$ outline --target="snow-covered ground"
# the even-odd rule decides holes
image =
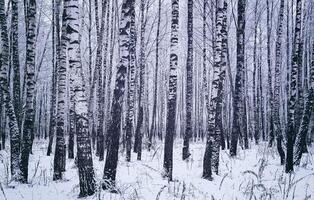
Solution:
[[[169,183],[161,177],[163,162],[163,144],[157,145],[155,149],[150,152],[144,150],[142,161],[136,161],[136,154],[132,154],[132,162],[129,163],[125,162],[125,155],[121,153],[117,174],[117,182],[118,194],[113,194],[102,190],[98,190],[95,195],[87,198],[88,200],[97,199],[109,200],[120,199],[126,200],[139,199],[152,200],[156,199],[205,200],[221,199],[228,200],[239,199],[237,200],[252,199],[275,199],[282,200],[286,199],[305,200],[314,199],[314,161],[313,156],[314,148],[310,148],[310,153],[303,157],[301,166],[297,168],[293,174],[285,174],[282,166],[280,166],[279,159],[275,148],[267,148],[266,144],[255,146],[248,150],[239,150],[239,155],[235,158],[230,158],[227,151],[222,151],[220,158],[219,175],[215,175],[213,181],[208,181],[201,178],[202,172],[202,163],[205,143],[195,143],[191,144],[191,151],[192,155],[189,161],[186,162],[181,160],[181,151],[182,143],[177,141],[175,144],[174,155],[174,166],[173,173],[174,181]],[[53,156],[46,156],[46,148],[47,144],[43,142],[36,142],[34,145],[34,155],[31,154],[29,168],[29,184],[25,185],[20,185],[8,182],[9,156],[8,151],[0,151],[0,200],[73,200],[78,198],[79,191],[77,170],[73,160],[68,160],[66,167],[65,177],[63,181],[56,182],[52,181],[53,165]],[[96,174],[96,178],[99,185],[102,178],[104,165],[104,161],[100,162],[94,156],[94,166]]]

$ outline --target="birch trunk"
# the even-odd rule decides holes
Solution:
[[[300,62],[301,58],[301,28],[302,6],[302,0],[296,0],[296,16],[294,36],[294,40],[292,48],[293,52],[292,53],[291,65],[290,86],[290,94],[288,104],[288,116],[287,139],[287,148],[286,167],[285,172],[289,173],[293,171],[293,158],[295,134],[296,128],[295,130],[296,121],[295,117],[296,111],[297,93],[298,71],[302,67]]]
[[[154,98],[153,103],[152,120],[151,127],[149,133],[148,149],[149,151],[152,145],[152,137],[156,135],[157,133],[158,124],[157,123],[157,97],[158,91],[159,91],[157,86],[158,80],[158,76],[159,70],[158,72],[159,66],[159,48],[160,32],[161,14],[161,0],[158,0],[158,18],[157,22],[156,39],[156,53],[155,62],[154,81]]]
[[[219,100],[221,90],[219,90],[219,82],[222,81],[220,77],[224,76],[224,72],[222,69],[222,50],[223,30],[224,8],[225,0],[218,0],[217,3],[216,14],[217,16],[215,28],[216,32],[215,36],[214,61],[213,70],[213,74],[210,103],[210,107],[208,113],[208,128],[206,144],[204,157],[203,164],[203,173],[202,177],[211,181],[212,177],[212,167],[214,172],[218,173],[219,156],[220,144],[221,130],[218,126],[219,122],[217,118],[220,107],[221,106]]]
[[[190,138],[192,138],[192,114],[193,92],[193,0],[189,0],[187,1],[188,9],[187,29],[188,39],[187,53],[186,70],[186,124],[184,138],[182,153],[182,159],[184,160],[190,157],[189,142]]]
[[[79,24],[80,26],[78,0],[67,0],[68,2],[66,6],[65,5],[67,24],[68,48],[68,54],[70,77],[70,81],[74,90],[74,109],[75,123],[77,138],[77,161],[79,177],[80,194],[78,195],[81,197],[89,196],[94,194],[96,185],[95,180],[95,176],[93,168],[92,154],[91,149],[91,141],[89,136],[88,115],[88,108],[87,95],[83,74],[82,64],[81,60]]]
[[[237,153],[237,148],[238,138],[240,134],[241,136],[241,120],[243,116],[243,97],[244,87],[242,79],[243,79],[244,63],[245,47],[244,49],[245,32],[245,28],[246,20],[245,22],[246,5],[246,1],[244,0],[239,0],[238,3],[238,8],[237,31],[237,64],[236,71],[235,86],[233,104],[233,118],[230,149],[230,155],[234,157]]]
[[[172,181],[173,161],[173,143],[174,137],[176,130],[176,113],[177,91],[177,79],[178,57],[178,47],[179,41],[178,37],[179,21],[179,0],[172,0],[172,11],[171,24],[170,57],[170,66],[169,75],[168,90],[167,109],[166,126],[166,130],[164,150],[164,160],[163,164],[164,172],[163,176],[168,178],[168,180]]]
[[[65,147],[65,130],[66,112],[65,114],[66,106],[65,104],[66,100],[66,94],[67,88],[66,90],[67,64],[67,59],[66,54],[67,48],[66,17],[66,12],[65,7],[67,7],[67,1],[64,1],[64,7],[62,17],[62,25],[60,45],[57,43],[56,49],[57,69],[57,101],[56,124],[56,142],[54,160],[54,167],[53,180],[58,180],[62,179],[63,165],[64,167],[65,159],[64,149]],[[57,27],[60,21],[58,15],[60,7],[60,0],[56,0],[56,19]],[[55,32],[59,35],[61,33]]]
[[[118,66],[115,85],[112,102],[111,111],[110,122],[108,132],[108,147],[103,177],[104,181],[102,188],[107,189],[114,191],[118,159],[118,155],[121,123],[122,111],[122,106],[123,98],[125,90],[125,78],[128,70],[131,64],[130,61],[131,57],[129,48],[131,44],[131,16],[134,12],[134,8],[135,0],[123,0],[121,13],[119,33],[119,39],[120,63]]]
[[[36,36],[36,0],[27,0],[27,16],[26,39],[26,77],[25,81],[26,81],[25,85],[26,89],[26,96],[23,128],[23,132],[21,152],[21,180],[23,183],[27,183],[28,175],[28,171],[29,155],[31,151],[32,143],[32,134],[34,134],[34,123],[35,111],[34,107],[35,87],[36,84],[35,79],[35,70]]]
[[[11,2],[12,6],[11,17],[11,29],[12,49],[12,62],[14,74],[13,83],[13,91],[14,91],[13,95],[13,99],[14,107],[19,127],[19,130],[21,130],[21,124],[22,104],[20,90],[21,90],[20,85],[20,74],[19,53],[19,44],[18,40],[19,36],[18,21],[19,20],[18,1],[16,0],[12,0]]]
[[[126,161],[130,162],[131,158],[131,153],[132,137],[134,130],[134,104],[135,84],[135,69],[136,71],[135,62],[136,45],[135,24],[135,10],[131,12],[131,16],[130,41],[129,51],[130,53],[130,66],[128,72],[128,82],[127,103],[126,124]]]
[[[144,17],[145,5],[145,0],[141,0],[141,22],[140,43],[140,72],[139,76],[140,81],[139,98],[138,103],[139,107],[136,131],[135,136],[135,138],[134,149],[137,154],[137,160],[141,160],[142,146],[142,139],[144,130],[144,126],[143,122],[144,118],[144,96],[145,98],[144,83],[145,85],[144,79],[146,62],[145,57],[145,32],[146,22]]]
[[[11,174],[12,180],[20,180],[20,134],[17,119],[15,113],[13,104],[10,96],[9,89],[9,83],[8,79],[9,75],[9,40],[7,30],[8,32],[7,25],[7,20],[5,12],[5,4],[4,0],[0,0],[0,16],[1,38],[2,48],[0,60],[1,61],[0,76],[0,88],[2,99],[1,104],[1,108],[4,104],[6,114],[9,120],[10,136],[10,164]],[[3,129],[2,141],[3,149],[5,146],[5,133]],[[2,111],[1,114],[2,116]]]

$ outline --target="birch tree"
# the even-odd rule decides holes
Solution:
[[[130,162],[131,158],[131,153],[132,137],[134,130],[134,106],[135,84],[135,68],[136,70],[135,61],[136,48],[135,21],[135,9],[129,14],[131,14],[131,18],[130,39],[130,45],[129,49],[130,55],[130,66],[128,70],[128,78],[127,103],[126,124],[126,161]]]
[[[160,32],[161,14],[161,0],[158,0],[158,17],[157,21],[156,40],[156,45],[155,49],[156,53],[155,62],[154,81],[154,92],[153,103],[152,120],[151,127],[149,133],[150,133],[149,138],[148,147],[149,151],[152,145],[152,139],[153,135],[156,135],[157,129],[157,97],[158,91],[159,91],[157,86],[158,80],[158,76],[159,70],[158,72],[159,66],[159,50],[160,36]]]
[[[0,88],[2,100],[1,106],[5,105],[6,114],[9,118],[10,138],[10,164],[11,176],[12,180],[20,180],[20,134],[17,120],[15,112],[11,98],[9,90],[9,83],[8,79],[9,71],[9,42],[7,24],[7,18],[5,12],[5,4],[4,0],[0,0],[0,16],[1,38],[1,45],[2,43],[0,62],[1,60],[0,75],[0,84],[1,88]],[[2,144],[4,144],[5,136],[4,138],[2,134]]]
[[[47,156],[50,156],[52,149],[52,145],[54,136],[56,129],[56,115],[57,95],[57,73],[59,60],[57,60],[56,53],[60,45],[60,40],[59,33],[60,35],[59,12],[59,5],[55,3],[55,0],[52,0],[52,73],[50,101],[50,107],[49,128],[49,139],[47,151]],[[61,1],[57,0],[57,3]]]
[[[294,40],[292,48],[291,70],[290,79],[290,94],[288,104],[288,120],[287,135],[287,139],[286,150],[287,148],[286,157],[286,161],[285,170],[287,174],[293,171],[293,159],[295,131],[296,131],[295,126],[296,123],[295,118],[295,113],[296,115],[295,109],[297,98],[297,90],[298,70],[302,67],[301,64],[301,28],[302,6],[302,0],[296,0],[296,18],[294,30]]]
[[[67,63],[67,58],[66,54],[68,46],[67,47],[68,37],[67,39],[66,20],[67,12],[66,8],[68,5],[68,1],[64,1],[64,5],[62,17],[62,26],[61,31],[60,45],[57,44],[56,56],[57,58],[57,77],[58,75],[57,82],[57,88],[58,86],[57,95],[56,130],[56,140],[54,160],[54,167],[53,180],[58,180],[62,179],[62,172],[64,171],[65,155],[64,149],[65,147],[65,136],[66,104],[65,106],[66,98],[66,93]],[[56,13],[59,13],[60,5],[60,0],[56,0]],[[60,20],[56,20],[57,25]],[[58,15],[56,15],[56,19],[58,19]],[[58,32],[55,34],[60,34]]]
[[[309,52],[312,51],[312,52],[309,69],[309,85],[310,83],[309,89],[305,95],[305,102],[303,114],[301,121],[301,124],[299,129],[297,129],[297,133],[295,141],[294,156],[294,164],[296,165],[300,165],[301,157],[302,159],[302,154],[307,152],[307,140],[309,129],[310,124],[310,120],[313,114],[313,112],[314,106],[313,108],[314,100],[314,39],[313,35],[310,34],[314,29],[309,25],[313,24],[314,20],[313,19],[308,21],[308,26],[311,27],[305,35],[306,38],[308,34],[309,44]],[[309,6],[309,15],[314,9],[314,3],[312,2]],[[307,87],[308,83],[305,78],[304,83],[306,89]],[[305,62],[303,65],[307,65]]]
[[[103,44],[105,33],[106,12],[109,12],[106,5],[110,3],[106,0],[102,2],[102,9],[101,22],[99,34],[97,37],[96,59],[95,65],[94,78],[93,86],[92,87],[96,88],[96,95],[97,99],[96,101],[97,109],[98,113],[96,122],[97,128],[97,140],[96,155],[99,155],[100,160],[103,160],[104,152],[104,143],[103,122],[102,108],[103,101],[102,103],[103,87],[103,77],[102,62],[107,58],[103,58]],[[93,97],[93,90],[92,88],[90,101],[90,106],[94,105],[93,104],[92,95]]]
[[[137,154],[137,160],[141,160],[142,148],[142,140],[144,129],[143,120],[144,122],[144,95],[145,95],[144,91],[144,87],[145,81],[144,83],[145,68],[146,64],[145,57],[145,31],[146,23],[144,15],[145,8],[146,4],[145,0],[141,0],[140,11],[141,9],[141,20],[140,41],[140,70],[139,74],[140,84],[138,104],[139,110],[137,121],[137,125],[135,135],[134,150]]]
[[[192,113],[193,91],[193,0],[189,0],[187,1],[188,7],[187,24],[188,44],[187,51],[186,72],[186,127],[184,136],[184,140],[182,152],[182,158],[183,160],[187,159],[190,155],[189,148],[189,141],[192,136]]]
[[[211,93],[210,101],[210,105],[208,113],[208,128],[206,144],[204,157],[203,164],[203,173],[202,177],[211,181],[212,177],[212,168],[218,174],[218,169],[219,157],[221,130],[217,123],[219,123],[217,119],[219,109],[218,100],[220,93],[219,87],[220,77],[225,75],[222,69],[222,54],[223,26],[224,14],[225,16],[224,8],[225,0],[221,0],[217,2],[217,10],[216,15],[217,13],[217,19],[215,27],[216,32],[215,45],[214,51],[215,51],[214,57],[213,74]]]
[[[120,134],[121,121],[122,109],[122,104],[125,88],[125,79],[127,71],[129,68],[131,63],[130,62],[131,57],[129,48],[131,44],[131,16],[134,11],[134,0],[123,0],[121,13],[119,33],[119,40],[120,62],[118,66],[117,71],[112,103],[111,109],[111,113],[108,132],[108,146],[103,178],[104,182],[102,186],[103,189],[108,189],[114,191],[115,182],[118,159],[118,155]]]
[[[281,163],[283,166],[285,157],[284,152],[282,148],[282,132],[280,122],[279,109],[280,111],[280,99],[281,73],[282,58],[281,49],[283,20],[284,8],[284,0],[280,0],[280,8],[278,18],[278,24],[276,32],[276,49],[275,70],[275,81],[273,102],[272,113],[274,125],[273,125],[276,138],[278,152],[279,152]]]
[[[273,95],[272,80],[272,76],[271,57],[271,32],[272,28],[271,17],[270,0],[268,0],[266,1],[267,11],[267,58],[268,74],[267,79],[268,85],[267,98],[270,109],[271,110],[272,110],[273,106]],[[270,148],[273,144],[274,138],[274,130],[273,117],[273,113],[271,112],[268,115],[267,113],[268,119],[269,131],[268,136],[269,134],[269,146]]]
[[[77,161],[79,177],[80,192],[79,196],[82,197],[93,195],[95,192],[95,176],[93,166],[91,147],[91,141],[89,136],[88,115],[88,108],[87,95],[84,82],[80,48],[80,38],[79,27],[80,23],[79,18],[79,11],[78,0],[68,0],[68,5],[65,7],[67,15],[67,32],[69,40],[68,53],[69,66],[70,74],[70,79],[73,85],[74,93],[74,102],[75,108],[74,112],[75,118],[75,123],[77,138]]]
[[[21,90],[20,85],[20,73],[19,52],[19,44],[18,40],[19,36],[18,19],[19,21],[18,1],[16,0],[12,0],[11,3],[11,9],[12,7],[11,16],[11,37],[12,53],[11,57],[13,68],[14,73],[13,84],[13,92],[14,90],[13,97],[14,107],[19,127],[20,130],[21,128],[21,120],[22,104],[20,90]]]
[[[171,181],[172,180],[173,162],[173,142],[175,133],[176,123],[176,113],[177,91],[177,78],[178,56],[178,46],[179,42],[178,38],[179,18],[179,0],[171,0],[172,5],[171,28],[170,51],[170,66],[169,75],[168,90],[167,109],[166,126],[166,130],[164,150],[164,160],[163,165],[164,171],[163,176],[167,178]]]
[[[245,51],[244,50],[245,30],[246,20],[245,22],[246,4],[246,0],[238,0],[237,23],[237,28],[236,32],[237,40],[237,62],[236,71],[235,86],[233,104],[233,118],[231,138],[230,155],[234,157],[237,153],[237,145],[241,129],[241,120],[243,116],[243,109],[242,111],[243,105],[243,93],[244,89],[242,78],[243,80],[244,62],[244,55]]]
[[[26,30],[26,80],[25,78],[26,84],[26,92],[24,112],[23,134],[22,138],[21,157],[21,182],[26,183],[28,178],[28,173],[29,155],[31,151],[32,143],[32,134],[34,134],[34,123],[35,111],[34,107],[35,87],[35,61],[36,55],[35,57],[36,49],[36,0],[26,0],[26,4],[23,6],[27,6],[27,12],[26,19],[27,17]]]

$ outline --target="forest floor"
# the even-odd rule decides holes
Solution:
[[[136,154],[132,154],[132,162],[126,163],[124,154],[120,153],[117,175],[117,186],[119,193],[114,194],[101,190],[97,190],[96,194],[85,199],[122,200],[143,199],[148,200],[161,199],[207,200],[219,199],[229,200],[260,199],[264,200],[273,199],[284,200],[284,199],[307,200],[314,199],[314,147],[310,148],[310,153],[303,156],[301,165],[291,174],[285,174],[275,148],[268,148],[266,143],[255,146],[248,150],[239,150],[237,158],[231,158],[228,151],[221,151],[220,160],[219,175],[213,175],[213,181],[208,181],[201,178],[204,148],[205,144],[200,142],[191,144],[191,156],[189,161],[182,161],[181,156],[182,141],[176,141],[174,149],[174,164],[173,175],[174,181],[169,183],[161,177],[163,166],[163,145],[159,143],[154,150],[142,152],[143,161],[136,161]],[[25,185],[13,183],[8,183],[9,155],[5,150],[0,151],[0,200],[73,200],[78,198],[79,190],[78,172],[73,160],[67,160],[64,180],[56,182],[52,181],[53,167],[53,156],[46,156],[47,142],[35,141],[34,150],[30,158],[29,171],[29,184]],[[97,157],[94,157],[94,166],[98,185],[103,177],[104,161],[99,162]]]

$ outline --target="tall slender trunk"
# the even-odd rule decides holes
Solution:
[[[1,104],[0,105],[0,150],[5,149],[5,132],[3,127],[3,123],[4,119],[3,112],[4,108],[3,110],[3,104],[5,103]],[[3,97],[1,90],[0,91],[0,102],[4,102]],[[1,53],[0,55],[0,66],[1,64]],[[1,89],[1,85],[0,87]]]
[[[307,146],[306,141],[309,129],[311,116],[312,117],[313,117],[313,113],[314,105],[313,107],[314,101],[314,41],[310,41],[313,43],[309,45],[309,48],[312,48],[312,54],[309,72],[310,74],[310,79],[309,84],[310,82],[310,88],[307,93],[306,98],[304,113],[302,117],[301,124],[297,134],[296,137],[294,152],[294,164],[299,165],[302,157],[302,154],[307,152]],[[304,82],[305,86],[306,88],[308,84],[308,83],[305,78]],[[314,2],[310,6],[312,7],[308,10],[314,9]],[[314,22],[309,22],[312,23]],[[313,40],[313,36],[312,39]]]
[[[36,37],[36,0],[27,0],[27,15],[26,40],[26,80],[25,78],[26,84],[26,97],[24,117],[23,129],[23,133],[21,153],[21,180],[23,183],[27,183],[28,173],[29,153],[30,155],[32,144],[32,134],[34,134],[34,123],[35,111],[34,107],[35,85],[36,85],[35,78],[35,65],[36,41],[35,43]]]
[[[303,52],[305,29],[305,19],[306,13],[305,11],[301,14],[301,18],[300,42],[300,46],[299,44],[300,51],[298,61],[298,66],[299,64],[297,75],[297,97],[295,109],[295,131],[296,131],[294,139],[295,139],[296,136],[300,127],[304,109],[304,102],[305,104],[304,97],[304,88],[303,79],[305,71],[303,68],[305,68],[305,63],[303,63]],[[303,6],[307,6],[306,4]]]
[[[94,71],[93,76],[91,79],[91,82],[89,94],[89,104],[88,109],[89,114],[88,115],[91,134],[93,147],[95,143],[97,135],[97,128],[95,122],[94,110],[95,96],[95,91],[99,77],[101,77],[100,73],[100,69],[102,57],[102,48],[103,32],[104,28],[102,25],[104,24],[104,20],[105,12],[106,11],[105,6],[107,2],[107,0],[102,1],[102,10],[101,27],[99,27],[99,13],[98,0],[94,1],[95,10],[95,14],[96,34],[97,43],[96,52],[96,59]],[[97,144],[96,155],[99,155],[99,144]]]
[[[107,4],[109,4],[109,0],[104,0],[106,1],[102,1],[102,9],[101,22],[99,34],[97,37],[96,60],[95,64],[94,77],[94,81],[93,81],[90,94],[91,94],[89,103],[90,115],[92,118],[91,123],[93,120],[93,114],[92,109],[91,109],[94,103],[93,99],[94,89],[96,89],[96,108],[97,113],[96,128],[97,133],[96,134],[97,140],[96,153],[100,158],[100,160],[103,160],[104,150],[104,139],[103,126],[101,112],[103,112],[102,104],[104,104],[100,101],[102,100],[103,90],[103,79],[102,74],[103,76],[102,63],[104,58],[103,57],[103,44],[105,33],[104,35],[105,30],[105,26],[106,12],[110,12],[107,8]]]
[[[220,82],[224,80],[220,78],[224,77],[224,70],[222,70],[222,55],[223,31],[223,22],[225,13],[224,8],[225,0],[218,0],[216,7],[216,22],[215,29],[216,31],[215,36],[215,40],[213,73],[212,86],[211,91],[211,95],[210,108],[208,112],[208,127],[207,138],[204,157],[203,164],[203,173],[202,177],[211,181],[212,177],[212,167],[214,171],[217,174],[218,172],[219,157],[221,130],[219,126],[219,116],[218,112],[222,110],[220,109],[221,103],[218,98],[222,98],[222,82],[221,84],[221,88],[219,88]]]
[[[178,48],[179,40],[178,36],[179,22],[179,0],[172,0],[172,10],[171,27],[171,31],[170,60],[170,64],[169,77],[168,88],[167,111],[166,126],[166,130],[164,150],[164,161],[163,163],[164,173],[163,175],[168,178],[168,180],[172,181],[173,159],[173,142],[175,133],[176,125],[176,114],[177,92],[177,79],[178,57]]]
[[[109,136],[108,132],[108,128],[110,120],[108,120],[108,117],[110,117],[110,113],[111,109],[110,105],[111,101],[111,97],[112,89],[111,90],[112,75],[113,61],[114,51],[116,36],[116,23],[117,15],[115,9],[115,3],[112,3],[111,12],[111,17],[110,28],[111,26],[110,35],[110,47],[108,71],[107,91],[106,96],[107,96],[106,109],[106,118],[105,125],[106,137],[105,142],[107,146],[108,142],[108,138]]]
[[[67,98],[68,102],[68,108],[69,112],[67,115],[67,123],[66,127],[68,127],[67,131],[66,131],[68,134],[68,157],[69,159],[73,159],[74,157],[74,136],[76,131],[75,122],[76,121],[75,116],[75,111],[74,113],[75,108],[74,97],[74,91],[73,84],[74,80],[69,77],[68,80],[69,80],[68,82],[69,84],[67,86],[68,94]]]
[[[92,83],[92,57],[93,59],[92,50],[92,31],[93,27],[92,22],[92,0],[88,0],[88,62],[89,76],[88,83],[90,87]]]
[[[270,10],[270,1],[272,2],[272,0],[268,0],[267,1],[267,46],[267,59],[268,73],[267,82],[268,80],[268,85],[267,98],[269,105],[270,110],[272,110],[273,106],[273,95],[272,80],[272,76],[271,57],[271,36],[272,24],[271,22],[272,18],[271,14],[272,10]],[[275,136],[274,135],[273,115],[272,112],[268,112],[267,115],[268,119],[269,131],[268,135],[269,139],[269,146],[270,148],[273,144]]]
[[[110,12],[109,7],[110,9],[110,4],[108,1],[107,5],[106,24],[105,38],[104,45],[103,72],[102,85],[99,85],[100,89],[101,88],[99,92],[101,92],[99,96],[100,98],[98,101],[98,128],[98,133],[99,131],[101,137],[99,138],[100,140],[98,144],[99,144],[99,159],[100,161],[104,160],[105,137],[104,130],[104,124],[105,104],[105,95],[106,87],[107,69],[109,68],[107,64],[107,59],[109,40],[109,22]]]
[[[16,115],[20,131],[21,129],[21,123],[22,117],[21,119],[22,109],[22,104],[20,90],[21,90],[20,85],[20,74],[19,53],[19,41],[18,43],[19,34],[18,23],[19,17],[18,12],[19,14],[18,7],[18,1],[16,0],[12,0],[11,2],[12,6],[11,17],[11,29],[12,49],[12,58],[11,56],[14,74],[13,83],[13,102]]]
[[[5,12],[5,4],[4,0],[0,0],[0,18],[1,36],[2,50],[0,60],[1,67],[0,70],[0,88],[2,99],[1,103],[1,107],[5,104],[6,117],[7,115],[9,120],[10,136],[10,165],[12,180],[19,180],[20,176],[20,134],[18,124],[13,105],[10,95],[9,88],[9,80],[8,82],[9,74],[9,42],[7,24],[7,20]],[[5,133],[3,129],[2,142],[4,148],[5,143]]]
[[[221,62],[219,79],[218,88],[217,110],[216,117],[217,122],[216,125],[216,129],[220,129],[220,144],[222,147],[222,149],[225,149],[225,136],[223,126],[223,105],[224,89],[224,85],[226,73],[227,57],[227,50],[228,46],[227,45],[228,41],[227,24],[227,9],[228,5],[226,1],[225,1],[222,9],[223,15],[221,32],[222,36],[222,47],[220,55],[221,57]],[[218,173],[218,164],[219,160],[217,159],[213,163],[215,167],[215,173]]]
[[[65,154],[64,150],[65,146],[65,136],[66,106],[65,104],[67,87],[66,89],[67,67],[67,61],[66,52],[68,47],[67,45],[66,20],[66,9],[65,9],[68,5],[68,1],[64,1],[64,7],[62,17],[62,26],[60,42],[57,40],[56,52],[57,74],[57,85],[58,89],[57,94],[57,101],[56,124],[56,142],[54,160],[54,167],[53,180],[58,180],[62,179],[62,173],[64,170],[65,159]],[[60,13],[60,4],[61,4],[60,0],[55,0],[56,6],[56,26],[58,27],[60,21],[58,13]],[[57,28],[56,33],[58,36],[60,33]]]
[[[253,96],[254,116],[254,135],[255,143],[258,144],[259,140],[260,131],[259,122],[259,105],[258,107],[259,102],[259,98],[257,88],[258,84],[255,84],[259,81],[256,81],[257,65],[257,41],[258,15],[258,2],[260,1],[256,1],[254,11],[254,35],[253,54]]]
[[[290,89],[290,82],[291,64],[291,60],[290,62],[291,56],[291,51],[290,44],[291,42],[290,31],[292,31],[291,27],[290,29],[290,20],[292,20],[292,25],[293,23],[293,18],[291,14],[290,16],[290,6],[289,2],[287,2],[286,11],[287,18],[286,19],[286,58],[286,86],[285,84],[286,99],[285,103],[286,105],[285,110],[286,108],[286,113],[285,118],[287,123],[288,101],[289,103]],[[291,6],[292,14],[293,12],[293,0],[292,1]]]
[[[286,147],[287,149],[286,166],[285,172],[289,173],[293,171],[293,153],[295,133],[296,130],[295,127],[296,122],[295,117],[295,113],[296,107],[295,109],[297,98],[297,88],[298,74],[299,68],[302,67],[300,62],[301,60],[301,28],[302,6],[302,0],[296,0],[296,16],[294,36],[294,40],[292,50],[293,50],[292,55],[291,64],[290,87],[290,93],[288,105],[288,116],[287,139],[287,143]]]
[[[129,48],[130,56],[130,66],[128,72],[128,84],[127,99],[127,103],[126,124],[126,161],[130,162],[131,158],[131,153],[132,137],[134,130],[134,105],[135,85],[135,76],[136,72],[135,61],[136,48],[135,21],[135,10],[131,12],[131,17],[130,40],[130,44]]]
[[[132,13],[134,13],[134,8],[135,0],[123,0],[121,13],[119,33],[119,39],[120,63],[118,66],[115,85],[112,102],[111,111],[110,123],[108,131],[108,147],[105,165],[103,178],[105,182],[102,186],[103,189],[108,189],[112,190],[115,185],[116,174],[118,159],[118,155],[121,123],[122,111],[122,105],[125,87],[125,79],[126,75],[131,63],[130,64],[131,57],[129,48],[131,41],[131,23]]]
[[[249,148],[249,142],[248,125],[248,118],[249,118],[247,110],[248,110],[247,108],[249,104],[248,88],[248,75],[247,64],[246,64],[244,69],[243,82],[244,88],[245,86],[244,92],[243,107],[243,111],[242,126],[243,136],[244,148],[247,149]]]
[[[160,32],[161,14],[161,0],[158,0],[158,18],[157,22],[156,39],[156,53],[155,62],[154,81],[154,98],[153,103],[152,120],[151,127],[149,133],[149,140],[148,145],[148,149],[149,151],[152,145],[152,137],[156,135],[157,129],[158,128],[157,123],[157,99],[158,91],[159,91],[157,86],[158,80],[158,76],[159,70],[158,72],[159,64],[159,54]]]
[[[258,69],[258,86],[259,106],[259,110],[260,126],[259,124],[260,130],[260,135],[262,136],[262,140],[265,141],[266,137],[265,139],[264,114],[264,103],[263,88],[262,69],[263,52],[262,51],[262,33],[261,22],[259,25],[259,50]]]
[[[49,140],[47,152],[47,156],[50,156],[52,149],[52,145],[54,136],[56,129],[56,116],[57,94],[57,74],[59,61],[56,53],[60,47],[60,22],[59,18],[60,2],[59,0],[52,0],[52,10],[53,14],[52,23],[52,55],[53,53],[52,63],[53,67],[52,72],[51,93],[50,104],[50,111],[49,132]]]
[[[184,138],[182,153],[182,158],[183,160],[187,159],[190,155],[189,146],[189,141],[192,136],[192,114],[193,92],[193,0],[188,0],[187,2],[188,6],[187,25],[188,44],[187,49],[186,73],[186,124]]]
[[[239,0],[238,3],[238,8],[237,31],[237,62],[236,73],[235,86],[233,104],[233,118],[231,138],[230,155],[234,157],[237,153],[237,148],[238,138],[241,133],[240,134],[241,128],[241,120],[243,116],[243,95],[244,87],[242,79],[243,79],[244,63],[245,47],[244,49],[245,33],[245,23],[246,1],[244,0]]]
[[[144,80],[146,61],[145,60],[145,30],[146,22],[144,17],[145,5],[145,0],[141,0],[141,8],[140,6],[141,12],[141,21],[140,42],[140,73],[139,77],[140,81],[139,98],[138,102],[139,108],[137,121],[137,125],[135,135],[134,152],[137,152],[137,160],[141,160],[142,146],[142,140],[144,129],[143,121],[144,119],[144,100],[145,95],[144,88],[145,81]]]
[[[207,68],[207,43],[206,45],[207,39],[207,30],[206,32],[207,24],[207,14],[208,1],[204,0],[203,3],[203,42],[203,85],[203,95],[204,93],[203,102],[203,108],[205,115],[204,119],[203,120],[204,125],[203,126],[205,134],[207,132],[206,111],[207,110],[209,110],[209,103],[208,84],[208,72],[209,70]]]
[[[95,176],[93,168],[92,154],[91,149],[91,141],[89,136],[88,115],[88,111],[87,92],[86,92],[81,59],[80,45],[79,20],[79,9],[78,0],[68,0],[68,4],[66,6],[65,4],[67,24],[68,48],[69,69],[70,75],[70,81],[74,90],[74,97],[73,97],[75,108],[74,106],[75,123],[77,138],[77,158],[79,178],[80,193],[79,196],[82,197],[93,195],[95,192],[96,185],[95,180]]]
[[[280,4],[280,8],[278,18],[278,26],[276,32],[276,50],[275,71],[275,83],[274,90],[272,114],[273,118],[274,126],[274,133],[276,137],[277,147],[278,152],[279,152],[281,164],[283,165],[284,163],[285,156],[284,152],[282,148],[282,132],[280,122],[280,100],[281,74],[281,65],[282,61],[281,46],[283,21],[284,7],[284,0],[281,0]]]

